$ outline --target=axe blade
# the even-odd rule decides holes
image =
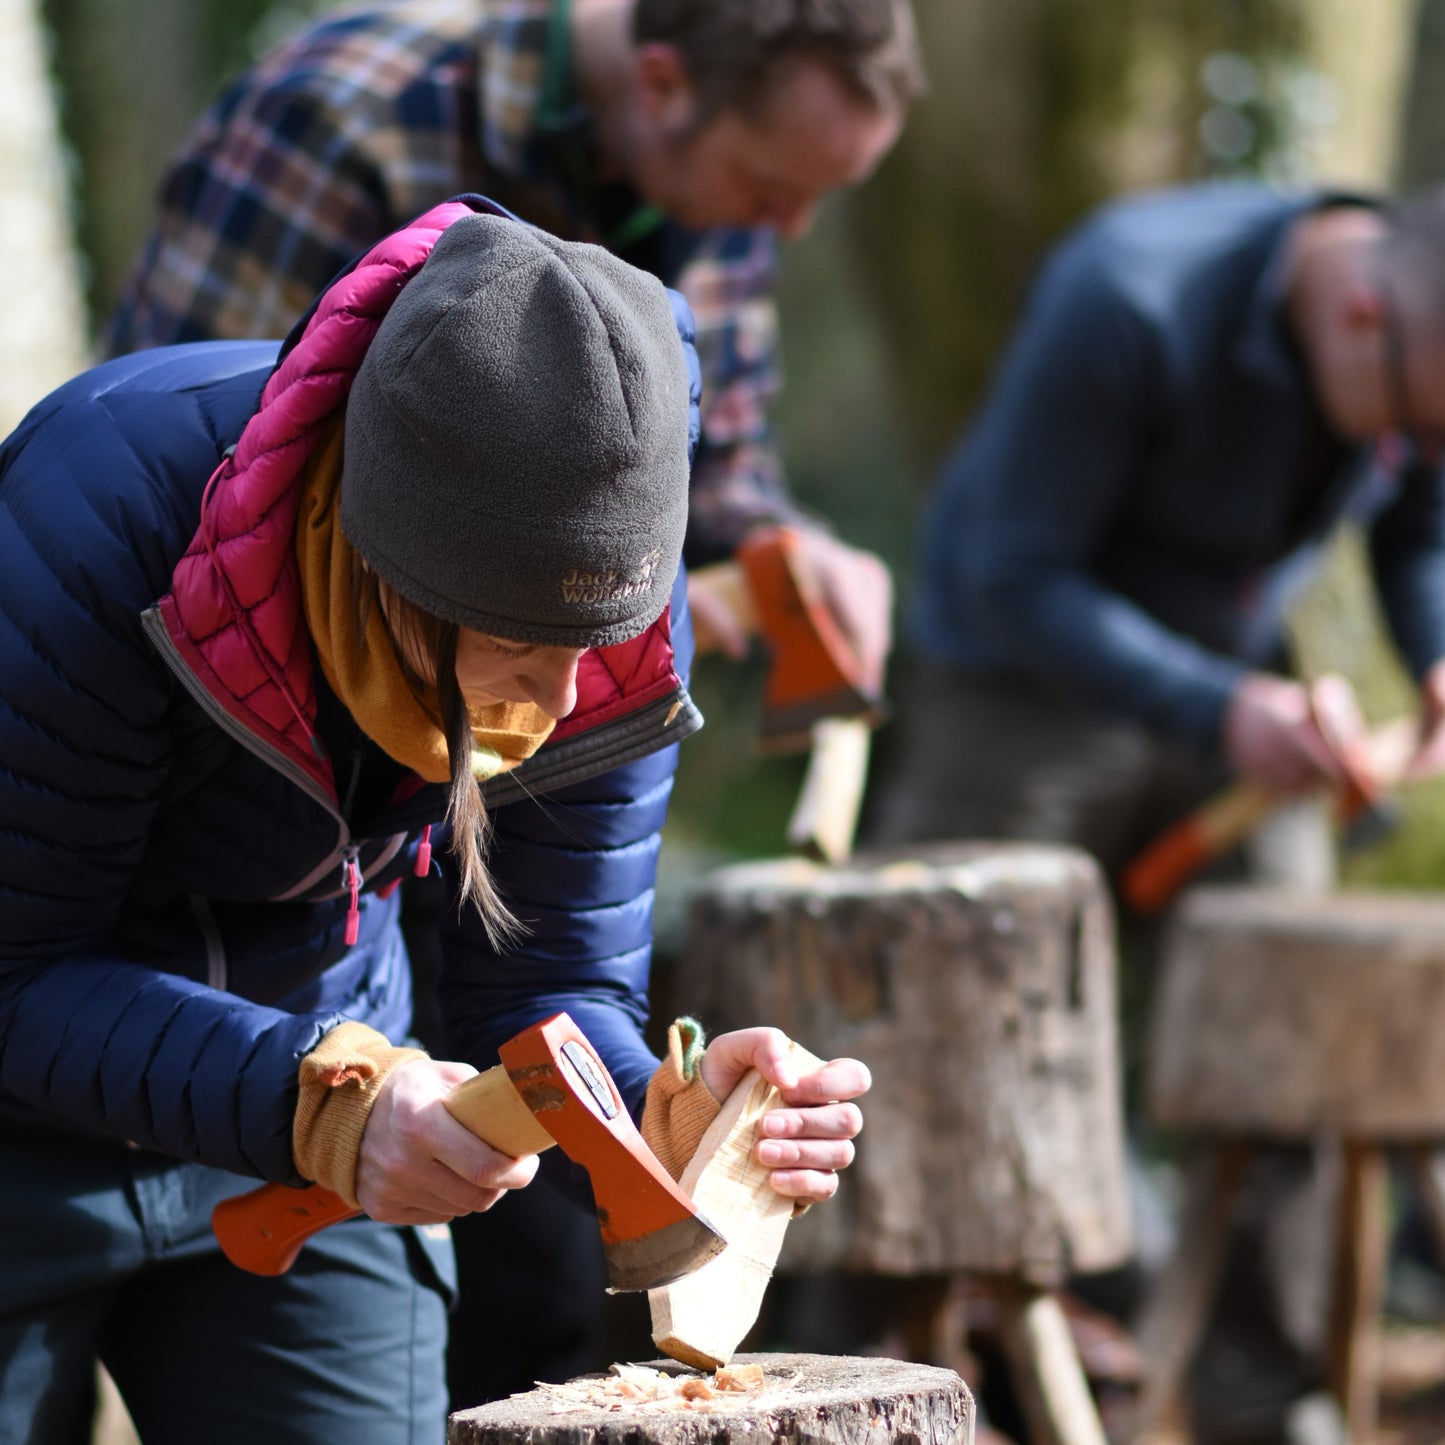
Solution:
[[[592,1186],[607,1263],[610,1292],[647,1290],[681,1278],[720,1253],[727,1243],[668,1174],[634,1126],[612,1078],[583,1034],[568,1015],[562,1012],[522,1032],[498,1050],[516,1092],[569,1157],[587,1170]]]
[[[773,655],[765,690],[758,746],[765,753],[796,751],[810,746],[813,724],[828,717],[860,718],[873,728],[886,721],[886,703],[865,688],[855,654],[799,559],[801,545],[796,534],[786,527],[750,536],[739,549],[736,557],[744,572],[761,633]]]

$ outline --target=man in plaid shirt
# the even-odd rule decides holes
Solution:
[[[775,288],[775,241],[803,234],[825,192],[863,180],[891,146],[921,81],[908,0],[843,0],[828,6],[733,0],[386,0],[336,13],[269,55],[232,85],[192,133],[163,182],[158,219],[103,343],[109,354],[202,338],[283,336],[324,284],[354,256],[410,217],[459,192],[479,191],[556,234],[598,242],[685,293],[696,317],[704,383],[703,440],[695,467],[687,559],[694,565],[727,556],[753,528],[787,522],[802,529],[824,594],[876,686],[889,648],[891,585],[879,559],[839,543],[789,501],[767,415],[778,381]],[[715,598],[693,593],[699,640],[740,657],[746,638]]]

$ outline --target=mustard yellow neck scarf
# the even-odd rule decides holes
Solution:
[[[296,548],[306,620],[326,679],[363,731],[389,755],[431,783],[447,782],[451,775],[448,749],[434,688],[417,689],[403,669],[379,608],[370,609],[363,639],[358,639],[358,621],[352,595],[353,551],[337,520],[343,459],[344,413],[307,462],[296,532]],[[510,770],[534,754],[550,734],[556,722],[534,704],[503,702],[472,710],[473,772],[481,780]]]

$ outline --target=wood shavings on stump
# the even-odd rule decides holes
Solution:
[[[758,1364],[719,1368],[710,1374],[678,1374],[644,1365],[614,1364],[609,1375],[584,1377],[562,1384],[539,1383],[537,1388],[553,1401],[555,1414],[597,1409],[621,1412],[658,1413],[680,1410],[716,1411],[727,1407],[728,1401],[744,1395],[755,1399],[766,1393],[784,1393],[801,1378],[796,1373],[791,1379],[766,1381],[762,1367]]]
[[[965,1383],[951,1370],[887,1359],[797,1354],[740,1355],[729,1369],[701,1373],[669,1359],[615,1367],[609,1376],[592,1376],[536,1390],[451,1416],[447,1445],[733,1445],[763,1445],[781,1441],[791,1445],[972,1445],[974,1405]]]

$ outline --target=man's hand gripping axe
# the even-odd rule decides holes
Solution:
[[[689,575],[689,586],[710,593],[735,619],[743,631],[761,638],[771,655],[758,740],[758,751],[772,755],[811,748],[809,767],[788,828],[788,841],[796,850],[831,863],[841,863],[849,856],[866,781],[870,731],[886,719],[887,703],[867,687],[857,659],[804,562],[804,550],[795,531],[782,527],[757,532],[740,545],[735,561],[702,568]]]

